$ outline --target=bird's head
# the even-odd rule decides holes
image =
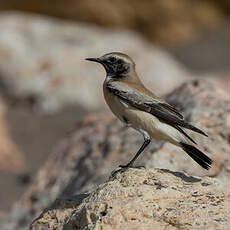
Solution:
[[[114,53],[109,53],[102,56],[98,58],[87,58],[86,60],[90,61],[97,62],[103,65],[106,71],[107,76],[115,78],[122,78],[128,76],[131,72],[135,70],[135,64],[131,58],[127,55],[122,53],[116,52],[112,52]]]

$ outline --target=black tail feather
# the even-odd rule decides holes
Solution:
[[[207,156],[195,147],[192,145],[184,143],[180,143],[184,151],[203,168],[208,170],[211,166],[212,162],[212,160]]]
[[[188,129],[189,129],[193,131],[201,134],[207,137],[209,136],[204,132],[198,128],[190,124],[186,123],[185,122],[184,126],[181,126]]]
[[[198,144],[186,133],[185,132],[183,129],[178,126],[175,125],[174,127],[179,131],[191,141],[195,144]]]

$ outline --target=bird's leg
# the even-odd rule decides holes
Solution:
[[[144,138],[144,142],[138,151],[128,164],[124,165],[120,165],[119,167],[124,168],[128,168],[132,166],[135,161],[138,157],[150,143],[151,141],[151,139],[149,135],[146,131],[140,130],[139,130],[142,134]]]

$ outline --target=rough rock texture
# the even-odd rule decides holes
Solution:
[[[42,109],[46,112],[53,112],[58,110],[67,105],[76,105],[81,106],[87,110],[97,109],[104,106],[104,102],[102,98],[102,83],[105,77],[104,71],[102,67],[84,60],[88,57],[97,57],[112,51],[121,51],[130,55],[137,62],[137,71],[141,74],[143,81],[159,92],[164,93],[168,92],[185,80],[188,75],[185,69],[176,62],[165,52],[159,49],[153,47],[138,34],[130,31],[105,29],[87,24],[83,24],[66,22],[52,18],[29,15],[25,15],[17,13],[1,13],[0,16],[0,82],[4,87],[4,95],[15,100],[26,99]]]
[[[157,0],[151,1],[129,0],[121,0],[111,1],[103,0],[99,1],[89,0],[69,0],[63,1],[57,0],[54,5],[53,0],[19,0],[9,0],[1,2],[0,9],[15,9],[31,11],[46,14],[99,24],[99,25],[130,28],[138,31],[142,33],[151,40],[168,46],[174,44],[181,44],[181,43],[195,38],[205,31],[215,28],[221,24],[222,20],[225,16],[220,6],[224,1],[227,2],[229,0],[215,0],[215,2],[210,0],[195,1],[181,0]],[[226,6],[222,8],[226,11]]]
[[[99,229],[114,230],[118,229],[131,230],[139,230],[137,229],[150,230],[154,229],[163,230],[176,230],[207,229],[211,230],[218,229],[229,229],[230,223],[230,185],[222,183],[218,180],[210,178],[202,178],[194,177],[178,172],[173,172],[168,170],[150,169],[131,169],[122,173],[119,172],[106,183],[101,185],[89,194],[84,194],[64,200],[58,200],[52,207],[45,210],[31,226],[30,230],[59,230],[66,229],[70,230],[83,229]]]
[[[57,197],[70,196],[86,191],[103,182],[118,165],[126,163],[133,155],[142,142],[142,137],[134,131],[125,129],[110,113],[99,113],[88,117],[75,127],[74,131],[59,144],[37,176],[36,180],[29,188],[22,199],[15,205],[7,224],[8,229],[24,229],[34,218],[38,216],[43,209],[51,205]],[[230,172],[230,119],[229,115],[230,109],[229,96],[208,82],[204,81],[195,80],[184,84],[178,88],[166,97],[169,102],[174,105],[184,114],[186,119],[202,129],[209,135],[208,139],[197,134],[191,133],[192,137],[199,143],[200,148],[215,160],[212,168],[209,172],[202,169],[182,151],[176,147],[166,143],[153,142],[149,149],[139,158],[136,165],[143,165],[147,167],[154,167],[189,173],[191,175],[203,176],[207,175],[218,178],[223,184],[229,182]]]
[[[17,173],[22,171],[25,167],[25,161],[23,153],[20,150],[15,144],[12,140],[9,130],[6,123],[6,106],[3,100],[1,98],[0,101],[0,171]],[[4,181],[0,181],[0,187],[4,186]],[[0,192],[0,196],[1,198],[1,194]]]

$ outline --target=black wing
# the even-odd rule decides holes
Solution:
[[[112,93],[125,103],[143,111],[147,112],[155,116],[160,120],[174,127],[184,134],[186,136],[193,142],[195,143],[180,127],[186,128],[199,133],[203,135],[207,136],[203,131],[191,125],[185,121],[184,121],[183,117],[175,108],[168,104],[163,102],[160,102],[157,100],[141,93],[130,89],[131,90],[120,90],[116,88],[117,87],[111,84],[107,85],[109,91]]]

